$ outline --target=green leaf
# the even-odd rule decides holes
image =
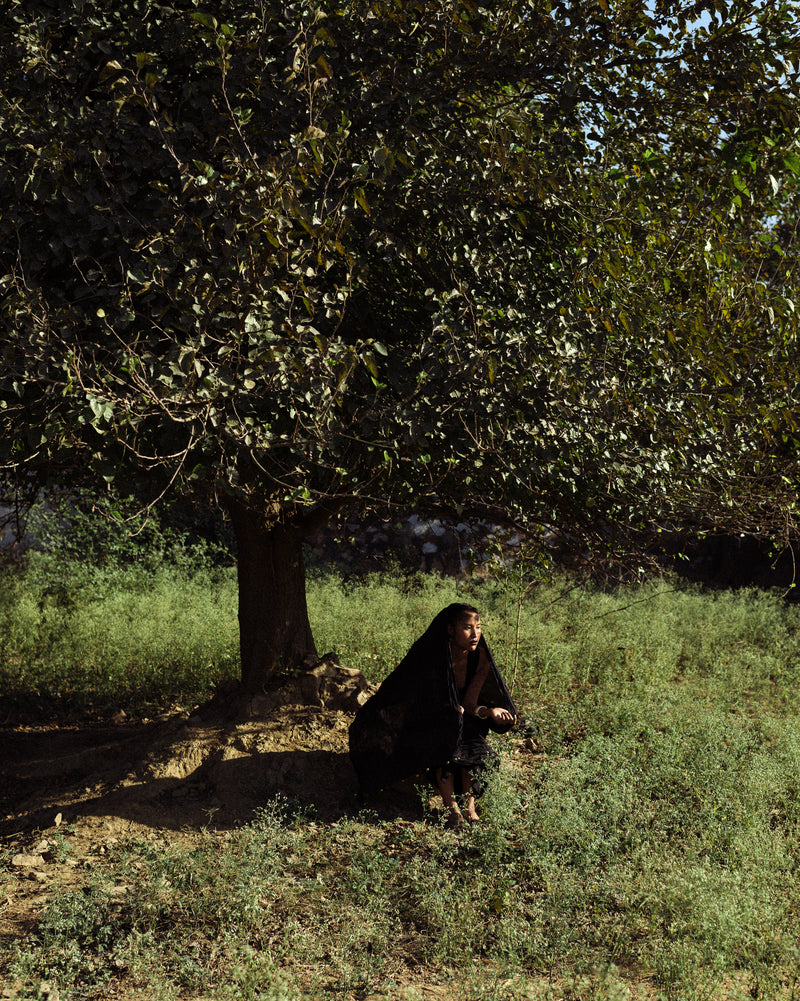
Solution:
[[[366,198],[365,192],[363,188],[357,188],[354,193],[355,201],[363,210],[368,216],[371,210]]]
[[[736,172],[732,176],[732,181],[735,187],[744,194],[748,197],[750,197],[750,191],[747,185],[740,176]]]
[[[785,166],[795,175],[800,175],[800,155],[793,153],[784,154],[783,161]]]
[[[204,12],[192,12],[190,15],[191,19],[213,30],[216,30],[218,26],[218,22],[216,18],[209,14]]]

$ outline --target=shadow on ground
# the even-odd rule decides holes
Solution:
[[[352,713],[306,705],[282,705],[244,722],[180,715],[145,724],[34,727],[0,732],[3,748],[0,770],[0,837],[53,827],[57,817],[66,824],[87,816],[105,818],[116,828],[134,825],[166,830],[237,827],[249,821],[276,796],[295,809],[304,809],[324,820],[366,812],[379,818],[394,817],[417,820],[423,817],[423,799],[412,781],[365,805],[358,799],[356,778],[346,748]]]

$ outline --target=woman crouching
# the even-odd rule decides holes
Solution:
[[[479,820],[475,801],[483,793],[483,778],[488,768],[496,766],[497,757],[485,740],[489,730],[505,732],[516,723],[516,709],[482,634],[480,615],[474,606],[455,602],[441,611],[397,667],[359,711],[350,729],[350,755],[358,776],[361,795],[368,795],[411,775],[427,772],[440,792],[447,815],[447,826],[454,827]]]

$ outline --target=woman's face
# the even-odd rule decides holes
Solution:
[[[481,625],[480,616],[476,613],[465,613],[454,626],[450,627],[451,643],[454,649],[470,652],[476,649],[481,636]]]

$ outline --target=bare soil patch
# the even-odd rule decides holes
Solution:
[[[342,809],[355,797],[355,781],[347,754],[347,732],[351,717],[341,711],[299,704],[288,704],[245,722],[176,714],[154,721],[107,725],[30,727],[2,735],[7,757],[1,773],[5,791],[0,833],[4,838],[51,827],[59,814],[65,824],[98,817],[118,829],[144,826],[159,830],[236,826],[251,819],[254,811],[277,793],[313,805],[323,814]]]
[[[4,752],[0,761],[0,837],[7,839],[51,826],[59,815],[62,822],[98,818],[123,830],[137,825],[159,830],[181,830],[203,827],[226,828],[248,822],[255,811],[278,793],[313,807],[322,818],[354,808],[357,786],[348,755],[348,728],[355,712],[372,690],[360,672],[341,667],[333,658],[321,661],[314,669],[245,702],[234,692],[221,694],[192,712],[168,712],[153,720],[128,720],[122,711],[109,723],[72,723],[0,728]]]
[[[225,831],[251,822],[257,811],[277,796],[310,809],[321,822],[360,812],[356,778],[348,754],[348,730],[358,704],[370,694],[361,674],[335,666],[302,677],[243,705],[232,696],[221,696],[192,713],[172,712],[153,720],[129,720],[121,712],[112,723],[73,722],[0,727],[0,949],[35,926],[52,886],[83,882],[88,868],[102,867],[103,857],[115,843],[130,837],[174,843],[178,839],[190,842],[206,830]],[[422,820],[421,800],[411,783],[383,803],[370,804],[378,813],[408,820]],[[70,851],[65,859],[57,849],[59,838],[68,832]]]

